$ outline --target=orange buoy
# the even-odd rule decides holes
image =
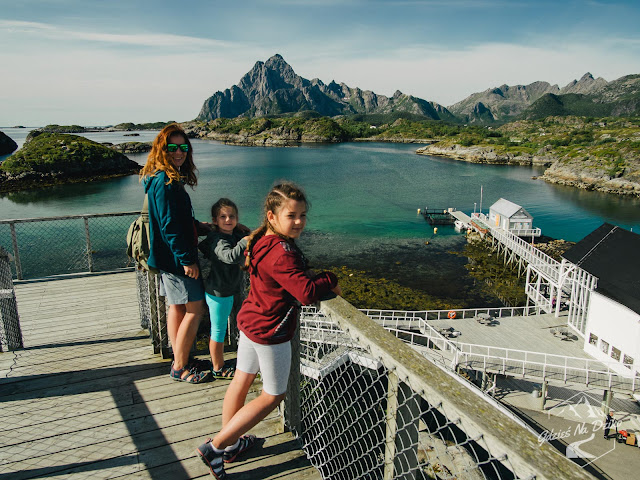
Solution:
[[[447,317],[450,319],[455,319],[456,317],[456,312],[452,310],[448,312]]]

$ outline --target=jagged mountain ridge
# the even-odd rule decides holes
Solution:
[[[590,94],[603,88],[609,83],[602,78],[595,79],[590,73],[586,73],[580,80],[575,80],[562,88],[543,81],[537,81],[527,85],[520,85],[512,86],[504,85],[473,94],[461,101],[448,107],[449,111],[468,123],[480,123],[503,122],[517,117],[544,95],[585,94]]]
[[[454,116],[442,105],[396,91],[392,97],[388,97],[333,81],[327,84],[318,79],[308,80],[296,74],[293,69],[280,55],[276,54],[263,63],[258,61],[250,71],[242,77],[238,84],[222,92],[218,91],[206,100],[196,120],[207,121],[222,117],[233,118],[241,115],[251,117],[306,111],[310,110],[326,116],[357,114],[382,114],[400,112],[416,114],[436,120],[455,120]]]
[[[537,81],[527,85],[510,86],[506,84],[473,94],[463,100],[448,107],[397,91],[390,97],[332,81],[327,84],[316,78],[309,80],[299,76],[280,54],[276,54],[264,62],[258,61],[251,70],[242,77],[237,85],[214,94],[205,101],[196,120],[209,121],[217,118],[254,117],[312,111],[324,116],[360,114],[384,114],[407,113],[431,119],[476,124],[504,123],[522,118],[531,119],[552,115],[618,116],[640,115],[640,75],[629,75],[610,82],[602,78],[594,78],[589,72],[561,88],[544,81]]]
[[[561,95],[547,94],[543,96],[522,112],[521,119],[536,119],[545,118],[552,115],[557,116],[564,116],[571,115],[600,117],[635,116],[640,115],[640,75],[627,75],[616,80],[599,84],[584,93],[579,90]]]

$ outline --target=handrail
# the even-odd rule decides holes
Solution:
[[[40,217],[17,219],[10,219],[0,220],[0,224],[24,223],[46,221],[50,221],[74,219],[94,218],[107,217],[124,216],[139,215],[141,211],[131,211],[129,212],[114,212],[110,213],[88,214],[82,214],[61,216],[45,217]]]

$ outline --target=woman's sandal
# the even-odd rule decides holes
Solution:
[[[231,379],[234,377],[235,373],[235,367],[226,364],[219,370],[212,369],[212,374],[214,378],[225,379]]]
[[[175,370],[173,362],[171,366],[170,377],[175,381],[180,381],[195,384],[203,383],[209,379],[210,371],[203,371],[199,370],[194,366],[190,364],[179,370]],[[189,373],[183,377],[185,370]]]
[[[239,440],[240,441],[237,447],[230,451],[225,451],[223,455],[223,459],[225,463],[230,463],[235,461],[239,455],[243,453],[248,450],[255,445],[257,438],[255,435],[242,435]]]

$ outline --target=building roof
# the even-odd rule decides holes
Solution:
[[[493,204],[490,209],[501,215],[505,217],[510,218],[520,211],[522,211],[527,217],[532,218],[530,214],[522,207],[510,201],[503,198],[501,198]]]
[[[640,235],[610,224],[606,223],[588,235],[565,253],[563,257],[598,278],[597,291],[640,314]]]

